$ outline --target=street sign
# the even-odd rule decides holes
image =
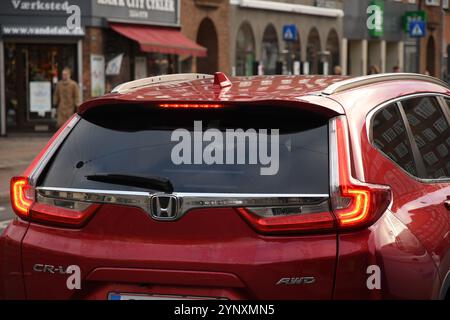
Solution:
[[[409,11],[407,12],[406,12],[403,18],[404,30],[407,33],[409,33],[411,29],[410,28],[410,24],[414,21],[422,21],[426,23],[427,21],[427,13],[424,11]]]
[[[425,22],[423,21],[413,21],[410,23],[409,30],[410,37],[419,38],[424,37],[425,35]]]
[[[288,41],[297,41],[297,28],[295,24],[290,24],[292,25],[284,25],[283,28],[283,40]]]

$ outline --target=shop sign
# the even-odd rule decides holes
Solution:
[[[29,83],[30,105],[30,112],[37,112],[41,117],[45,116],[45,113],[51,111],[51,81],[34,81]]]
[[[372,0],[367,10],[368,17],[367,22],[367,27],[369,31],[369,35],[373,37],[382,37],[384,34],[384,2],[379,0]]]
[[[101,96],[105,94],[105,60],[104,56],[100,55],[92,55],[90,60],[91,64],[91,96],[96,97]]]
[[[1,31],[3,35],[20,36],[84,36],[84,31],[81,26],[86,26],[91,19],[90,9],[92,3],[88,0],[68,0],[64,1],[34,0],[7,0],[5,1],[0,1],[0,19]]]
[[[94,16],[104,17],[108,19],[117,20],[121,20],[133,22],[156,23],[168,25],[178,25],[179,23],[178,18],[179,0],[94,0],[92,10]]]
[[[39,26],[17,25],[1,25],[1,34],[7,36],[79,36],[85,36],[84,28],[78,28],[70,29],[65,26]]]

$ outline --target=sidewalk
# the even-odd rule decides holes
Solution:
[[[21,174],[28,166],[35,157],[42,149],[50,138],[50,135],[46,136],[38,135],[39,136],[23,135],[25,136],[0,137],[0,202],[4,201],[9,199],[9,185],[11,177]]]

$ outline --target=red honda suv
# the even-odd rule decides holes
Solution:
[[[7,299],[440,299],[450,298],[450,88],[435,78],[413,74],[386,74],[355,78],[318,76],[264,76],[228,79],[222,72],[215,75],[187,74],[148,78],[120,85],[110,94],[84,103],[79,110],[57,133],[25,172],[11,181],[11,202],[17,217],[0,237],[0,298]]]

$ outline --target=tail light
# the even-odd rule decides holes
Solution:
[[[347,124],[344,117],[339,117],[331,121],[330,136],[331,190],[331,204],[340,229],[357,228],[367,226],[375,222],[387,209],[391,202],[391,192],[390,187],[382,185],[364,183],[353,178],[352,175]]]
[[[315,207],[307,206],[296,209],[292,208],[239,208],[238,212],[256,231],[265,234],[282,234],[329,231],[334,230],[345,230],[366,227],[375,222],[387,209],[391,202],[391,192],[390,187],[382,185],[364,183],[352,177],[350,154],[347,125],[344,117],[340,117],[330,120],[330,201],[326,201],[325,205]]]
[[[261,212],[263,208],[239,208],[238,211],[243,218],[258,232],[266,234],[285,234],[302,233],[304,232],[333,230],[335,226],[335,220],[333,216],[330,212],[322,212],[312,213],[304,212],[304,210],[281,215],[262,215]],[[264,210],[271,211],[278,209],[285,211],[288,208],[264,208]]]
[[[53,199],[41,197],[36,194],[36,189],[29,184],[28,178],[24,177],[14,177],[11,181],[11,196],[12,208],[19,217],[25,220],[35,222],[52,225],[68,227],[79,227],[86,223],[98,209],[100,205],[96,204],[91,204],[83,202]]]
[[[24,219],[29,219],[30,209],[35,200],[35,192],[34,188],[29,185],[28,178],[20,177],[14,177],[11,181],[11,201],[12,207],[15,213],[20,217]]]
[[[75,114],[63,125],[49,141],[45,147],[26,170],[22,177],[15,177],[11,179],[10,194],[12,207],[17,216],[25,220],[46,224],[70,227],[79,227],[86,223],[99,207],[99,205],[76,201],[69,201],[45,198],[38,195],[35,188],[30,182],[29,176],[32,176],[34,171],[43,167],[51,154],[50,150],[55,150],[64,139],[79,119]]]

